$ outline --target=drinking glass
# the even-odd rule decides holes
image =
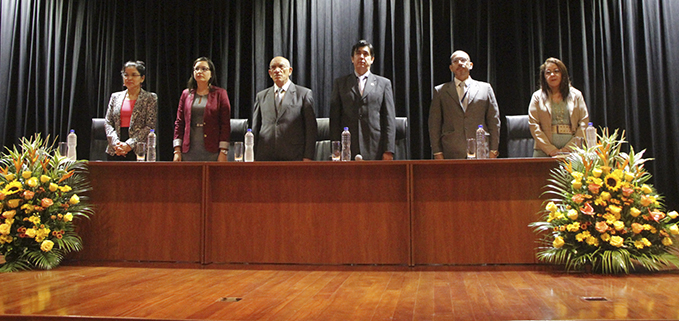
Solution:
[[[59,155],[63,156],[67,156],[68,146],[66,142],[59,142],[58,145],[58,151]]]
[[[136,145],[135,153],[137,157],[137,161],[141,162],[145,161],[146,151],[146,143],[144,142],[137,142]]]
[[[339,141],[333,141],[331,142],[332,152],[331,157],[332,161],[340,161],[341,155],[341,142]]]
[[[234,145],[234,161],[238,162],[242,162],[243,160],[243,142],[235,142]]]
[[[476,139],[474,138],[468,138],[467,141],[467,159],[475,159],[476,157]]]

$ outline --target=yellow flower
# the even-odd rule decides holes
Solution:
[[[41,243],[41,247],[40,247],[43,252],[49,252],[53,248],[54,244],[55,243],[49,240],[45,240]]]
[[[38,178],[34,177],[32,177],[27,180],[26,184],[31,187],[34,188],[39,184]]]
[[[561,248],[565,243],[565,242],[561,236],[556,236],[553,242],[553,246],[556,248]]]
[[[554,212],[558,210],[557,206],[556,205],[554,202],[550,202],[546,205],[546,209],[551,212]]]
[[[614,174],[615,172],[610,174],[605,177],[604,182],[606,186],[610,191],[614,192],[621,188],[622,186],[620,178],[616,175]]]
[[[39,225],[41,223],[40,216],[35,216],[35,215],[28,218],[28,221],[34,224],[35,225]]]
[[[671,239],[672,238],[666,237],[662,239],[662,244],[666,246],[671,246],[673,243]]]
[[[609,243],[613,246],[618,247],[622,247],[624,243],[624,239],[622,237],[618,236],[612,236]]]
[[[22,191],[23,191],[23,185],[18,181],[12,181],[3,188],[2,193],[6,196]]]
[[[611,238],[611,236],[607,233],[605,233],[601,235],[601,239],[605,242],[608,242]]]
[[[9,235],[11,231],[11,225],[6,223],[4,224],[0,224],[0,234],[3,235]]]
[[[623,230],[625,226],[624,222],[620,221],[615,221],[613,225],[613,226],[615,229],[615,230],[619,231]]]
[[[607,223],[612,225],[616,220],[615,216],[613,214],[607,213],[603,215],[602,218],[606,220],[606,224]]]
[[[637,234],[641,233],[644,230],[643,225],[642,225],[638,223],[632,223],[631,227],[634,233]]]
[[[643,244],[647,247],[649,247],[653,244],[646,238],[642,238],[642,240]]]
[[[624,179],[629,182],[631,182],[634,178],[635,177],[633,173],[627,172],[625,172],[624,175]]]
[[[8,207],[12,208],[16,208],[20,205],[21,199],[10,199],[12,200],[8,200],[7,203]]]
[[[597,178],[601,176],[603,171],[602,170],[601,168],[594,168],[592,171],[592,175]]]
[[[77,194],[75,194],[70,198],[69,203],[73,205],[78,204],[80,202],[79,198]]]
[[[631,208],[630,209],[630,215],[634,217],[638,217],[640,215],[641,211],[638,209],[633,207]]]
[[[588,236],[586,240],[586,243],[592,246],[599,246],[599,244],[598,239],[592,236]]]
[[[652,189],[649,185],[645,184],[643,184],[641,188],[641,191],[645,193],[646,194],[652,193]]]
[[[6,211],[2,213],[2,217],[6,219],[12,219],[16,214],[16,210],[9,210],[11,211]]]
[[[51,192],[55,192],[58,188],[58,185],[54,183],[50,183],[49,185],[49,189]]]
[[[36,236],[37,231],[35,229],[31,228],[32,229],[27,229],[25,233],[28,237],[32,238]]]
[[[574,170],[571,174],[575,180],[582,180],[583,176],[584,176],[583,173],[575,171]]]
[[[567,213],[567,217],[572,220],[576,220],[578,217],[578,212],[576,210],[572,209],[570,209]]]
[[[578,190],[581,189],[582,185],[582,181],[580,180],[573,180],[572,183],[572,187],[574,190]]]
[[[42,184],[43,182],[43,184],[48,182],[52,179],[48,176],[46,175],[41,175],[40,180]]]
[[[574,223],[567,225],[567,230],[570,232],[576,232],[580,230],[580,223],[578,222],[574,222]]]
[[[69,222],[73,220],[73,214],[69,212],[67,213],[63,216],[63,220],[66,222]]]
[[[673,219],[677,218],[677,216],[679,216],[679,214],[676,212],[678,211],[672,211],[666,214],[668,215],[668,216]]]
[[[12,181],[16,178],[14,174],[12,173],[5,175],[5,179],[8,181]]]
[[[602,192],[600,196],[602,200],[606,201],[610,200],[611,196],[612,195],[608,192],[604,191],[605,192]]]
[[[637,249],[643,249],[644,247],[644,245],[642,241],[640,240],[636,240],[635,239],[634,244]]]
[[[576,240],[580,242],[582,242],[586,239],[591,236],[588,230],[583,232],[576,235]]]
[[[669,231],[670,229],[670,233],[674,235],[678,235],[679,233],[679,226],[676,225],[678,224],[673,224],[675,225],[670,226]]]
[[[73,189],[70,186],[66,185],[64,186],[60,186],[59,189],[64,193],[70,192]]]
[[[622,207],[614,205],[609,205],[608,207],[608,211],[616,217],[616,219],[619,219],[622,208]]]
[[[25,171],[22,173],[22,177],[25,179],[27,179],[31,177],[32,176],[32,172],[30,171]]]

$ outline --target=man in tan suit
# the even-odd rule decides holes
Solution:
[[[430,140],[434,159],[466,159],[467,138],[474,138],[479,125],[483,125],[484,130],[490,134],[490,141],[489,146],[491,159],[498,157],[498,150],[500,130],[499,110],[492,87],[488,83],[474,80],[470,76],[470,70],[474,67],[468,55],[465,51],[455,51],[451,56],[450,70],[455,76],[454,80],[435,87],[433,98],[430,109],[429,124]]]

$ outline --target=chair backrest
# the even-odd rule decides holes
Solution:
[[[507,145],[508,157],[511,158],[532,157],[534,146],[534,140],[530,131],[528,115],[506,115],[507,141]]]
[[[90,145],[90,152],[89,161],[103,161],[107,159],[106,149],[108,144],[106,136],[105,123],[105,118],[92,118],[91,130]]]
[[[315,155],[314,159],[318,161],[330,161],[331,148],[331,144],[329,128],[329,118],[317,118],[317,137]]]
[[[396,117],[396,121],[395,123],[396,127],[395,146],[395,151],[394,160],[406,160],[410,159],[409,146],[408,117]]]
[[[234,161],[234,154],[233,156],[234,151],[233,147],[235,142],[244,142],[244,136],[247,131],[248,127],[248,119],[230,119],[230,128],[231,126],[230,135],[229,150],[227,156],[228,161]]]

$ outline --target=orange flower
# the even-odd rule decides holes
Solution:
[[[41,201],[41,205],[43,208],[47,208],[52,205],[53,205],[54,201],[48,198],[43,198]]]
[[[665,213],[658,211],[652,211],[652,212],[649,210],[651,218],[657,222],[665,217]]]
[[[594,210],[590,203],[585,203],[585,205],[581,208],[581,212],[584,214],[592,216],[595,214]]]
[[[583,194],[576,194],[572,196],[572,199],[575,203],[580,204],[584,201],[585,198]]]
[[[634,188],[627,187],[623,187],[622,190],[622,192],[623,196],[628,197],[634,192]]]
[[[605,233],[609,228],[608,224],[604,221],[600,221],[596,223],[595,228],[599,233]]]
[[[591,193],[594,194],[598,194],[601,187],[600,185],[594,184],[589,184],[588,188]]]

